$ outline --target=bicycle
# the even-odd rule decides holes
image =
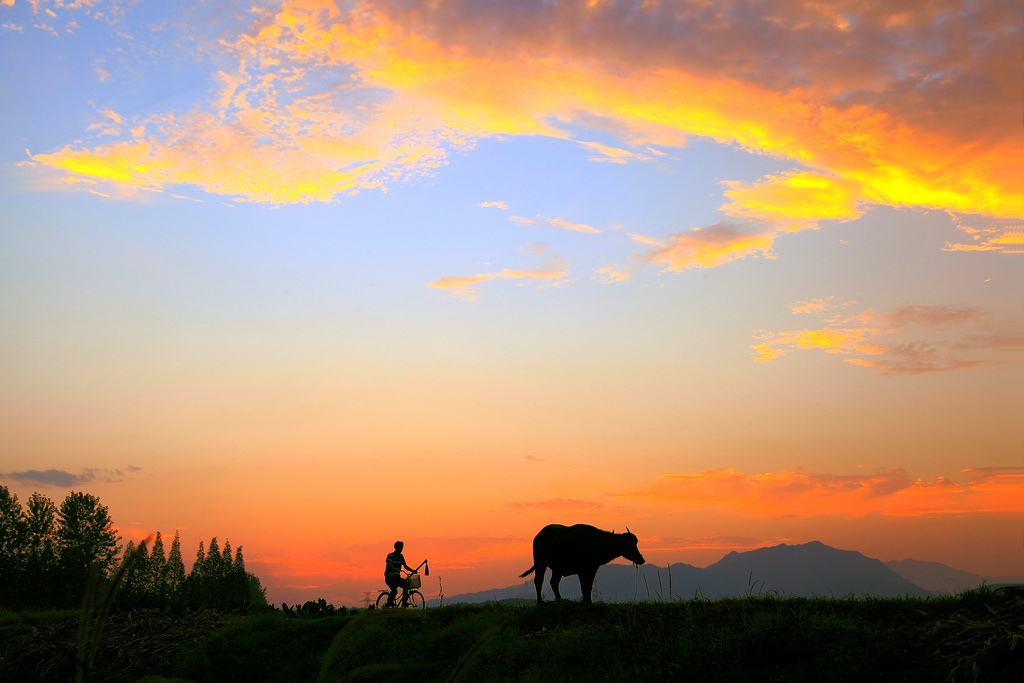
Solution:
[[[418,589],[421,585],[421,578],[418,572],[419,568],[427,564],[425,559],[414,571],[405,573],[407,587],[401,596],[396,596],[396,602],[389,605],[388,600],[392,589],[380,590],[376,603],[376,609],[387,609],[404,608],[425,609],[426,605],[424,596]],[[429,576],[429,565],[423,573]]]

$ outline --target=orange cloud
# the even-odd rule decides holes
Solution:
[[[631,273],[616,264],[608,264],[594,271],[597,276],[595,279],[605,283],[612,283],[626,281],[631,279]]]
[[[830,296],[829,300],[816,300],[794,304],[793,313],[836,313],[825,316],[826,327],[759,335],[760,342],[753,345],[755,362],[767,362],[793,351],[819,349],[829,353],[847,356],[846,361],[859,366],[877,369],[885,375],[903,375],[959,369],[1001,361],[1005,354],[1024,351],[1024,335],[1001,329],[988,318],[986,311],[977,307],[939,306],[904,306],[882,314],[869,310],[848,314],[841,313],[850,303],[835,302]]]
[[[638,159],[655,147],[679,147],[694,135],[795,161],[802,169],[750,185],[727,183],[728,212],[800,230],[820,218],[850,219],[867,203],[926,207],[993,216],[1020,217],[1024,204],[1017,184],[1019,123],[1003,115],[1016,90],[1015,16],[1009,8],[990,3],[969,14],[948,13],[942,4],[912,1],[894,7],[843,0],[797,7],[781,0],[758,3],[756,10],[737,14],[717,3],[476,3],[454,0],[426,3],[357,1],[349,12],[327,1],[294,0],[269,13],[235,42],[226,42],[220,91],[185,114],[150,117],[144,129],[115,144],[73,145],[35,158],[41,163],[112,183],[156,188],[189,183],[210,192],[266,202],[326,201],[346,192],[396,183],[411,175],[431,173],[453,149],[465,149],[484,137],[533,134],[572,140],[581,125],[619,138],[622,148],[575,139],[596,157],[614,161]],[[667,256],[669,268],[715,265],[750,254],[768,255],[772,237],[762,235],[721,254]]]
[[[426,286],[433,288],[450,290],[453,296],[467,300],[476,300],[476,288],[482,283],[501,278],[546,281],[559,281],[568,274],[568,262],[564,259],[554,256],[551,262],[545,267],[538,269],[505,269],[496,272],[479,274],[471,276],[453,276],[445,277],[430,283]]]
[[[663,271],[679,271],[691,268],[706,268],[715,267],[746,256],[758,256],[774,259],[771,249],[775,237],[771,231],[759,232],[730,223],[719,223],[708,227],[698,228],[671,236],[664,241],[632,235],[634,241],[657,246],[642,257],[647,261],[664,265]]]
[[[999,468],[995,470],[962,470],[966,482],[943,477],[930,481],[911,478],[904,469],[894,468],[870,474],[839,475],[813,473],[798,469],[751,475],[728,469],[662,476],[640,489],[616,497],[623,499],[642,499],[724,512],[754,518],[803,517],[831,515],[853,518],[874,514],[894,516],[915,516],[982,513],[1015,513],[1024,511],[1024,468]]]

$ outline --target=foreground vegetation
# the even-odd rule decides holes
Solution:
[[[316,619],[294,610],[269,610],[244,616],[208,610],[177,615],[153,610],[114,612],[107,621],[92,667],[81,677],[93,681],[313,681],[370,680],[395,681],[496,680],[536,681],[653,680],[737,681],[1014,681],[1024,666],[1024,595],[1003,591],[977,591],[956,597],[923,599],[811,599],[756,596],[713,601],[585,605],[569,602],[541,606],[497,603],[442,607],[419,612],[319,611]],[[26,613],[0,612],[0,680],[37,681],[74,681],[74,660],[80,625],[77,614],[64,612]]]

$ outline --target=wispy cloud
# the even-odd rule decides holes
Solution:
[[[557,498],[539,501],[521,502],[510,502],[508,506],[517,509],[533,509],[551,511],[570,511],[590,513],[613,514],[619,514],[622,510],[621,506],[611,506],[603,502],[590,500],[563,498]]]
[[[990,469],[967,469],[952,478],[942,476],[930,481],[912,477],[905,469],[895,468],[868,473],[836,474],[810,472],[802,468],[757,474],[749,474],[730,469],[664,475],[638,489],[616,496],[621,499],[642,499],[698,509],[710,509],[757,518],[827,516],[860,517],[871,514],[898,516],[914,516],[979,513],[1013,513],[1024,511],[1024,468],[1009,467]]]
[[[820,350],[843,357],[846,362],[878,370],[884,375],[910,375],[967,368],[1006,360],[1009,354],[1024,352],[1024,334],[999,327],[983,308],[964,306],[916,305],[899,307],[888,312],[879,313],[870,309],[851,313],[845,311],[852,303],[830,298],[794,304],[793,313],[809,313],[823,316],[823,327],[756,335],[760,341],[752,346],[756,362],[766,362],[797,350]]]
[[[5,479],[13,481],[35,483],[40,485],[67,488],[92,482],[115,483],[124,481],[141,468],[133,466],[128,466],[124,470],[116,469],[87,468],[79,474],[75,474],[62,470],[53,469],[43,470],[27,470],[15,472],[0,473],[0,479]]]
[[[658,551],[707,550],[746,550],[772,546],[792,541],[792,539],[779,537],[761,538],[746,536],[739,536],[718,535],[699,537],[643,537],[643,546],[645,550]]]
[[[775,235],[774,231],[745,226],[729,222],[722,222],[709,226],[690,230],[659,239],[636,235],[630,235],[635,242],[655,247],[640,257],[645,261],[663,266],[663,271],[680,271],[692,268],[711,268],[739,259],[751,256],[774,259],[771,249]]]
[[[470,276],[450,276],[431,282],[427,286],[431,288],[449,290],[454,297],[461,298],[468,301],[475,300],[477,295],[476,289],[482,284],[497,279],[508,279],[555,283],[561,281],[566,277],[569,267],[568,261],[560,257],[553,255],[544,267],[533,269],[503,269],[499,271],[478,274]]]
[[[589,161],[606,162],[622,164],[632,161],[650,161],[653,157],[646,153],[609,146],[596,142],[580,141],[577,143],[592,153],[587,157]]]
[[[509,206],[505,202],[501,201],[496,201],[494,202],[483,202],[478,204],[477,206],[485,208],[497,208],[503,210],[509,210]]]
[[[944,251],[986,252],[995,252],[1009,254],[1024,254],[1024,225],[1000,225],[998,221],[989,220],[983,227],[974,227],[957,218],[957,227],[972,238],[974,242],[964,243],[947,242]]]
[[[540,224],[559,229],[575,232],[597,234],[602,231],[592,226],[585,224],[572,222],[564,219],[539,216],[532,218],[515,215],[509,217],[509,220],[523,226],[535,225]]]
[[[630,271],[617,264],[608,264],[599,268],[594,271],[596,277],[594,279],[607,284],[626,281],[631,279],[632,275]]]

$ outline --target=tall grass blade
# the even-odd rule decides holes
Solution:
[[[89,679],[101,641],[104,628],[114,600],[122,584],[127,573],[135,563],[146,554],[146,545],[154,536],[150,536],[141,541],[139,545],[132,553],[125,557],[103,594],[102,601],[97,612],[96,602],[102,580],[102,572],[99,564],[94,562],[90,567],[86,592],[83,598],[82,613],[80,619],[75,665],[75,683],[84,683]]]

